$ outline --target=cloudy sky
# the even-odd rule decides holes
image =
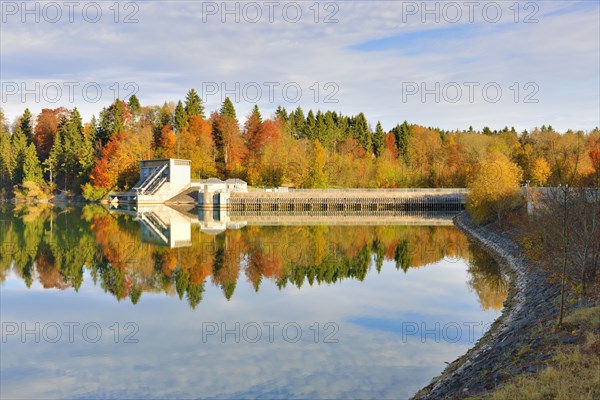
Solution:
[[[266,116],[279,106],[330,109],[351,115],[363,111],[373,126],[379,119],[387,130],[403,120],[447,129],[515,126],[519,130],[550,123],[555,129],[592,129],[600,124],[600,3],[596,1],[544,1],[516,3],[512,1],[480,2],[308,1],[288,2],[219,2],[167,1],[122,2],[43,2],[2,2],[0,79],[2,83],[1,105],[11,122],[27,106],[36,114],[44,107],[78,107],[87,119],[118,97],[124,98],[135,92],[144,106],[182,99],[191,87],[203,96],[209,111],[216,109],[226,95],[232,98],[240,116],[245,116],[256,102]]]

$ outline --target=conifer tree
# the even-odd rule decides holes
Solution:
[[[305,133],[304,126],[305,128],[305,118],[304,113],[301,107],[297,107],[297,108],[293,114],[294,116],[293,121],[293,125],[291,131],[294,138],[298,139],[304,137]]]
[[[276,118],[278,118],[286,122],[288,122],[289,118],[287,111],[285,108],[286,107],[278,106],[275,113]]]
[[[305,126],[305,130],[304,137],[305,137],[312,140],[316,138],[317,130],[317,122],[314,114],[311,108],[308,113]]]
[[[372,153],[372,139],[370,130],[365,116],[362,112],[355,117],[352,125],[353,131],[353,136],[358,142],[367,152]]]
[[[226,98],[223,103],[220,110],[220,114],[223,116],[228,116],[233,118],[237,118],[236,116],[236,112],[234,106],[229,97],[226,97]]]
[[[37,155],[36,149],[33,143],[30,143],[23,151],[23,163],[22,182],[34,182],[38,184],[42,184],[44,182],[42,172],[41,165]]]
[[[23,166],[24,160],[25,150],[27,146],[27,140],[21,129],[21,125],[17,125],[14,133],[11,139],[11,151],[13,155],[12,166],[11,165],[13,183],[23,183]]]
[[[22,132],[25,136],[27,140],[27,143],[31,143],[33,140],[32,118],[32,114],[28,108],[26,108],[21,118],[20,123],[20,127]]]
[[[13,160],[14,158],[11,147],[11,138],[9,133],[4,131],[0,131],[0,186],[3,188],[7,188],[11,187],[12,181],[12,177],[14,161]]]
[[[397,125],[396,127],[392,129],[392,133],[394,134],[396,145],[399,151],[399,156],[406,161],[408,161],[408,150],[409,140],[411,135],[411,131],[410,126],[406,120],[401,125]]]
[[[174,127],[177,134],[181,134],[188,125],[188,116],[186,110],[185,110],[181,101],[179,101],[175,109],[174,116]]]
[[[380,122],[378,121],[375,132],[373,136],[373,151],[376,156],[380,156],[382,154],[384,146],[385,146],[385,134],[383,130]]]
[[[141,108],[141,106],[139,100],[135,94],[132,94],[129,99],[128,104],[128,105],[133,116],[137,115]]]
[[[190,89],[186,95],[185,106],[185,111],[188,118],[190,118],[195,115],[202,116],[200,117],[205,118],[204,111],[204,107],[201,99],[195,89]]]

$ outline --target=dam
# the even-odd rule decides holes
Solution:
[[[228,179],[223,181],[215,177],[195,182],[191,178],[191,164],[190,160],[168,159],[140,161],[140,179],[131,190],[124,192],[114,192],[109,194],[108,203],[115,208],[121,204],[130,206],[192,204],[206,210],[217,209],[227,210],[230,215],[234,216],[238,213],[258,216],[280,216],[286,214],[297,216],[337,215],[346,217],[368,213],[375,216],[391,216],[406,213],[448,212],[459,211],[465,208],[467,189],[460,188],[446,188],[424,189],[419,188],[385,189],[350,188],[344,189],[302,189],[285,187],[267,188],[251,188],[242,179]]]

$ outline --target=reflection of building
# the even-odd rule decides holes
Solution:
[[[198,219],[201,232],[213,235],[217,235],[223,232],[227,229],[240,229],[247,225],[245,221],[230,222],[226,209],[221,209],[205,210],[201,208],[198,211]]]
[[[140,234],[142,243],[148,243],[171,248],[188,247],[192,245],[191,236],[191,225],[197,222],[197,218],[192,218],[172,208],[164,206],[143,206],[135,210],[122,208],[110,211],[114,213],[132,215],[140,224]]]
[[[152,160],[142,160],[140,163],[140,179],[129,191],[113,193],[109,194],[109,200],[110,204],[119,203],[158,204],[164,203],[192,187],[191,176],[191,161],[178,159],[156,159]]]

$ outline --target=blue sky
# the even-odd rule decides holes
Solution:
[[[208,110],[216,110],[225,95],[231,96],[242,119],[256,102],[266,116],[279,106],[330,109],[353,115],[363,110],[373,127],[379,119],[387,130],[403,120],[447,129],[515,126],[518,130],[549,123],[558,129],[591,129],[600,124],[600,2],[592,1],[519,2],[518,15],[513,1],[481,2],[471,10],[462,2],[323,1],[279,2],[271,8],[265,2],[228,2],[225,10],[220,2],[158,1],[120,2],[117,16],[112,2],[97,2],[102,16],[93,24],[95,6],[79,2],[69,22],[69,10],[59,1],[61,17],[46,3],[27,3],[35,14],[25,14],[20,2],[2,2],[0,76],[2,83],[1,106],[11,121],[28,106],[35,114],[45,107],[78,107],[87,119],[118,97],[125,97],[134,90],[144,106],[182,99],[192,86],[202,93]],[[39,93],[39,102],[32,93],[23,98],[21,88]],[[99,98],[95,93],[98,87],[103,91]]]

